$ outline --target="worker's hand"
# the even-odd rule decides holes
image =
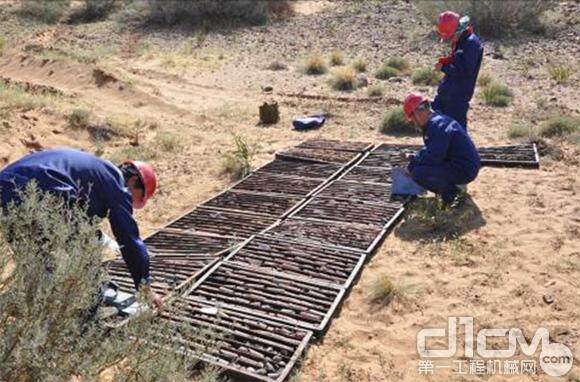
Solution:
[[[410,159],[413,155],[413,154],[402,152],[401,151],[400,156],[401,158],[405,160],[410,160]]]
[[[443,63],[437,62],[434,67],[434,71],[441,71],[443,65],[441,64]]]
[[[161,310],[163,307],[164,303],[161,296],[154,292],[149,285],[142,285],[141,290],[147,300],[151,302],[156,309]]]

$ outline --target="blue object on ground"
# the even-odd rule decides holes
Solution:
[[[325,123],[326,117],[322,115],[313,115],[312,116],[297,118],[292,121],[295,130],[308,130],[317,128],[321,127]]]
[[[426,192],[425,189],[418,184],[409,176],[407,174],[403,168],[397,167],[392,170],[392,195],[418,195]]]

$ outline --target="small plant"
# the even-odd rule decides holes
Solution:
[[[222,172],[229,175],[234,179],[240,179],[248,175],[252,170],[252,162],[254,154],[254,149],[250,147],[246,140],[241,136],[234,134],[235,149],[225,154],[222,163]]]
[[[320,55],[313,55],[309,57],[307,61],[305,70],[306,74],[311,75],[318,75],[326,73],[328,69],[324,61]]]
[[[91,115],[90,111],[85,109],[77,108],[70,113],[67,118],[69,126],[74,129],[85,129],[89,126],[90,122]]]
[[[432,68],[426,67],[424,68],[418,69],[414,71],[411,77],[412,83],[416,85],[420,85],[433,86],[437,85],[440,81],[442,77],[441,73],[437,71],[434,71]]]
[[[385,306],[389,305],[397,294],[397,290],[394,284],[388,276],[384,275],[380,275],[372,282],[369,298],[372,303],[380,305]]]
[[[400,57],[392,57],[387,60],[386,65],[387,66],[397,69],[400,73],[406,73],[410,69],[410,65],[407,59]]]
[[[280,61],[273,61],[273,62],[269,64],[267,68],[268,70],[277,71],[285,70],[287,69],[287,65]]]
[[[508,137],[513,139],[514,138],[526,138],[532,141],[537,138],[537,132],[535,128],[529,123],[523,122],[517,122],[512,125],[508,131]]]
[[[183,146],[182,139],[178,135],[167,132],[157,134],[158,145],[162,151],[167,152],[175,152],[181,150]]]
[[[555,81],[558,84],[568,84],[572,69],[568,66],[563,64],[550,64],[547,69],[551,79]]]
[[[363,57],[359,57],[353,62],[352,66],[358,73],[366,72],[367,68],[367,64]]]
[[[549,119],[543,122],[540,126],[539,131],[539,135],[542,137],[549,137],[564,136],[573,134],[580,131],[580,118],[576,117],[564,116],[557,116]]]
[[[492,106],[499,107],[505,107],[509,105],[513,97],[513,92],[506,85],[500,84],[496,82],[492,82],[483,88],[482,94],[485,104]]]
[[[344,54],[339,50],[335,50],[331,53],[330,58],[330,62],[331,66],[336,66],[343,65],[344,63]]]
[[[201,29],[196,32],[194,36],[196,43],[197,46],[200,47],[202,46],[206,39],[207,35],[205,31],[206,30]]]
[[[6,47],[6,39],[2,36],[0,36],[0,56],[2,56]]]
[[[344,67],[346,68],[340,68],[335,70],[332,77],[330,81],[332,86],[336,90],[345,91],[352,90],[356,88],[356,75],[355,71],[351,68]]]
[[[375,72],[375,77],[378,79],[385,80],[396,76],[399,75],[399,71],[395,68],[392,67],[385,64],[379,69]]]
[[[379,131],[384,134],[405,135],[416,135],[417,131],[415,127],[408,121],[404,112],[402,108],[398,107],[390,110],[387,113],[380,124]]]
[[[477,84],[480,86],[484,87],[489,85],[493,80],[493,79],[490,73],[486,72],[482,72],[484,73],[480,73],[477,80]]]
[[[378,85],[373,85],[368,88],[367,93],[369,97],[382,97],[384,93],[384,90],[382,86]]]

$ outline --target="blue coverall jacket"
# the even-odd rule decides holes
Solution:
[[[108,216],[113,233],[121,248],[122,254],[137,288],[141,281],[150,281],[149,256],[145,245],[140,238],[138,226],[133,217],[132,197],[118,168],[109,162],[87,153],[71,149],[54,149],[28,155],[8,166],[0,172],[0,188],[2,208],[6,208],[11,201],[19,202],[17,190],[25,187],[28,182],[35,179],[40,189],[63,197],[68,201],[77,201],[85,203],[89,217],[97,216],[101,218]]]
[[[480,159],[477,149],[468,134],[458,123],[448,116],[437,113],[433,113],[424,132],[424,140],[425,146],[416,154],[411,157],[408,169],[412,176],[413,180],[423,187],[442,196],[444,201],[449,202],[454,198],[458,191],[456,185],[467,184],[476,178],[480,168]]]
[[[444,75],[438,86],[437,94],[432,105],[433,109],[451,117],[467,130],[467,112],[469,107],[469,103],[473,95],[483,56],[483,46],[478,36],[473,33],[465,32],[458,41],[453,54],[453,62],[442,66],[442,71]]]

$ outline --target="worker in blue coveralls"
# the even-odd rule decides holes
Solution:
[[[153,195],[157,184],[156,174],[151,166],[145,163],[136,161],[128,161],[118,167],[107,161],[90,154],[77,150],[64,148],[43,151],[28,155],[4,168],[0,173],[0,200],[2,209],[6,210],[11,202],[19,204],[21,191],[29,182],[34,180],[40,190],[62,197],[67,201],[84,203],[88,216],[108,217],[114,235],[120,246],[122,255],[137,288],[147,293],[156,307],[162,307],[162,300],[150,287],[151,281],[148,250],[140,237],[138,226],[133,217],[133,208],[142,208]]]
[[[440,82],[432,105],[433,109],[456,120],[460,125],[467,129],[467,112],[469,108],[469,103],[473,95],[483,56],[483,48],[482,43],[469,24],[469,16],[460,17],[457,13],[447,11],[440,14],[438,20],[438,33],[443,40],[451,42],[451,52],[449,56],[439,58],[434,70],[443,72],[444,76]]]
[[[477,177],[481,165],[478,152],[470,137],[460,124],[450,117],[432,110],[430,103],[422,94],[412,93],[405,98],[403,109],[408,119],[422,130],[424,146],[417,154],[406,154],[405,158],[409,160],[406,172],[418,185],[441,196],[444,205],[449,206],[457,205],[461,201],[458,197],[460,191],[457,185],[466,185]]]

